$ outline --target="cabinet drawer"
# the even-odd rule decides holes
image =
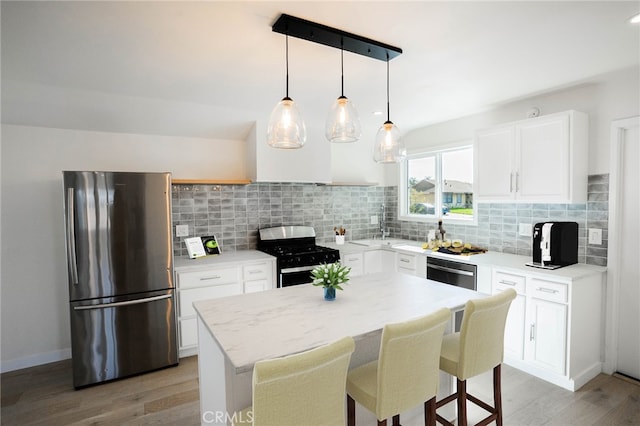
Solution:
[[[494,271],[493,276],[493,292],[496,293],[505,290],[509,288],[513,288],[519,294],[525,294],[525,286],[526,278],[523,276],[496,271]]]
[[[527,285],[527,294],[538,299],[539,299],[562,303],[568,303],[568,286],[566,283],[562,283],[544,280],[536,278],[531,278]]]
[[[242,294],[242,290],[241,283],[230,283],[230,284],[210,286],[185,290],[181,289],[178,293],[179,305],[179,311],[178,313],[180,317],[186,317],[191,315],[195,315],[195,311],[192,305],[192,303],[196,301],[222,297],[240,294]]]
[[[244,293],[249,293],[260,292],[269,289],[269,282],[266,278],[262,280],[257,280],[245,281],[244,286]]]
[[[413,255],[398,253],[397,262],[398,262],[397,266],[399,270],[402,269],[408,269],[414,271],[415,271],[416,263],[416,257]]]
[[[209,286],[215,286],[221,284],[226,284],[239,281],[239,267],[231,267],[227,268],[219,268],[194,272],[182,272],[177,274],[177,283],[179,289],[191,288]]]
[[[265,262],[263,263],[251,264],[243,266],[243,275],[245,281],[252,280],[258,280],[267,279],[271,276],[272,272],[272,267],[270,263]]]
[[[179,325],[180,348],[183,348],[197,345],[198,340],[197,331],[197,319],[193,317],[192,319],[180,320]]]

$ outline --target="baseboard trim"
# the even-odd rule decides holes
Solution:
[[[612,376],[627,382],[630,383],[640,386],[640,380],[634,378],[618,372],[616,372],[612,374]]]
[[[27,368],[59,361],[71,358],[71,348],[32,355],[1,362],[0,367],[0,373],[3,373]]]

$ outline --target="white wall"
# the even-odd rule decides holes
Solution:
[[[2,125],[1,181],[2,189],[1,243],[2,259],[0,302],[2,343],[1,350],[2,371],[68,358],[70,348],[66,262],[64,251],[61,170],[170,171],[177,178],[214,178],[227,179],[246,178],[245,147],[244,141],[233,141],[93,132],[7,125]]]
[[[508,103],[485,112],[441,123],[415,130],[406,134],[404,140],[409,152],[414,152],[427,147],[465,140],[472,140],[476,129],[503,123],[525,119],[529,110],[533,107],[538,107],[543,115],[573,109],[588,113],[590,122],[589,129],[589,174],[600,174],[609,172],[609,142],[611,121],[640,114],[640,67],[634,67],[602,75],[585,83]],[[398,174],[395,168],[386,174],[386,184],[397,184]]]

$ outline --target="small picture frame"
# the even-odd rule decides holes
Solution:
[[[202,242],[205,251],[207,255],[216,255],[221,254],[221,249],[219,244],[216,239],[215,234],[210,236],[205,236],[201,237]]]

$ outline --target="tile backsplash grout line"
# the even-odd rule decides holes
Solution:
[[[379,234],[379,225],[370,223],[370,216],[379,216],[381,203],[387,206],[387,225],[391,237],[425,242],[428,230],[437,227],[435,223],[399,221],[397,217],[398,187],[330,186],[294,183],[253,183],[246,185],[172,185],[172,197],[173,247],[175,256],[187,256],[181,237],[175,237],[175,225],[189,225],[189,236],[216,235],[221,244],[223,252],[252,249],[257,246],[257,230],[264,227],[287,225],[306,225],[315,227],[318,243],[333,241],[333,226],[342,226],[347,229],[347,240],[366,239]],[[531,256],[531,238],[517,235],[519,223],[534,223],[551,220],[574,221],[579,223],[579,262],[607,266],[609,175],[589,175],[588,202],[579,204],[549,204],[479,203],[477,210],[478,225],[445,225],[448,237],[462,239],[494,251]],[[587,228],[599,228],[603,230],[603,244],[599,246],[587,245]]]

